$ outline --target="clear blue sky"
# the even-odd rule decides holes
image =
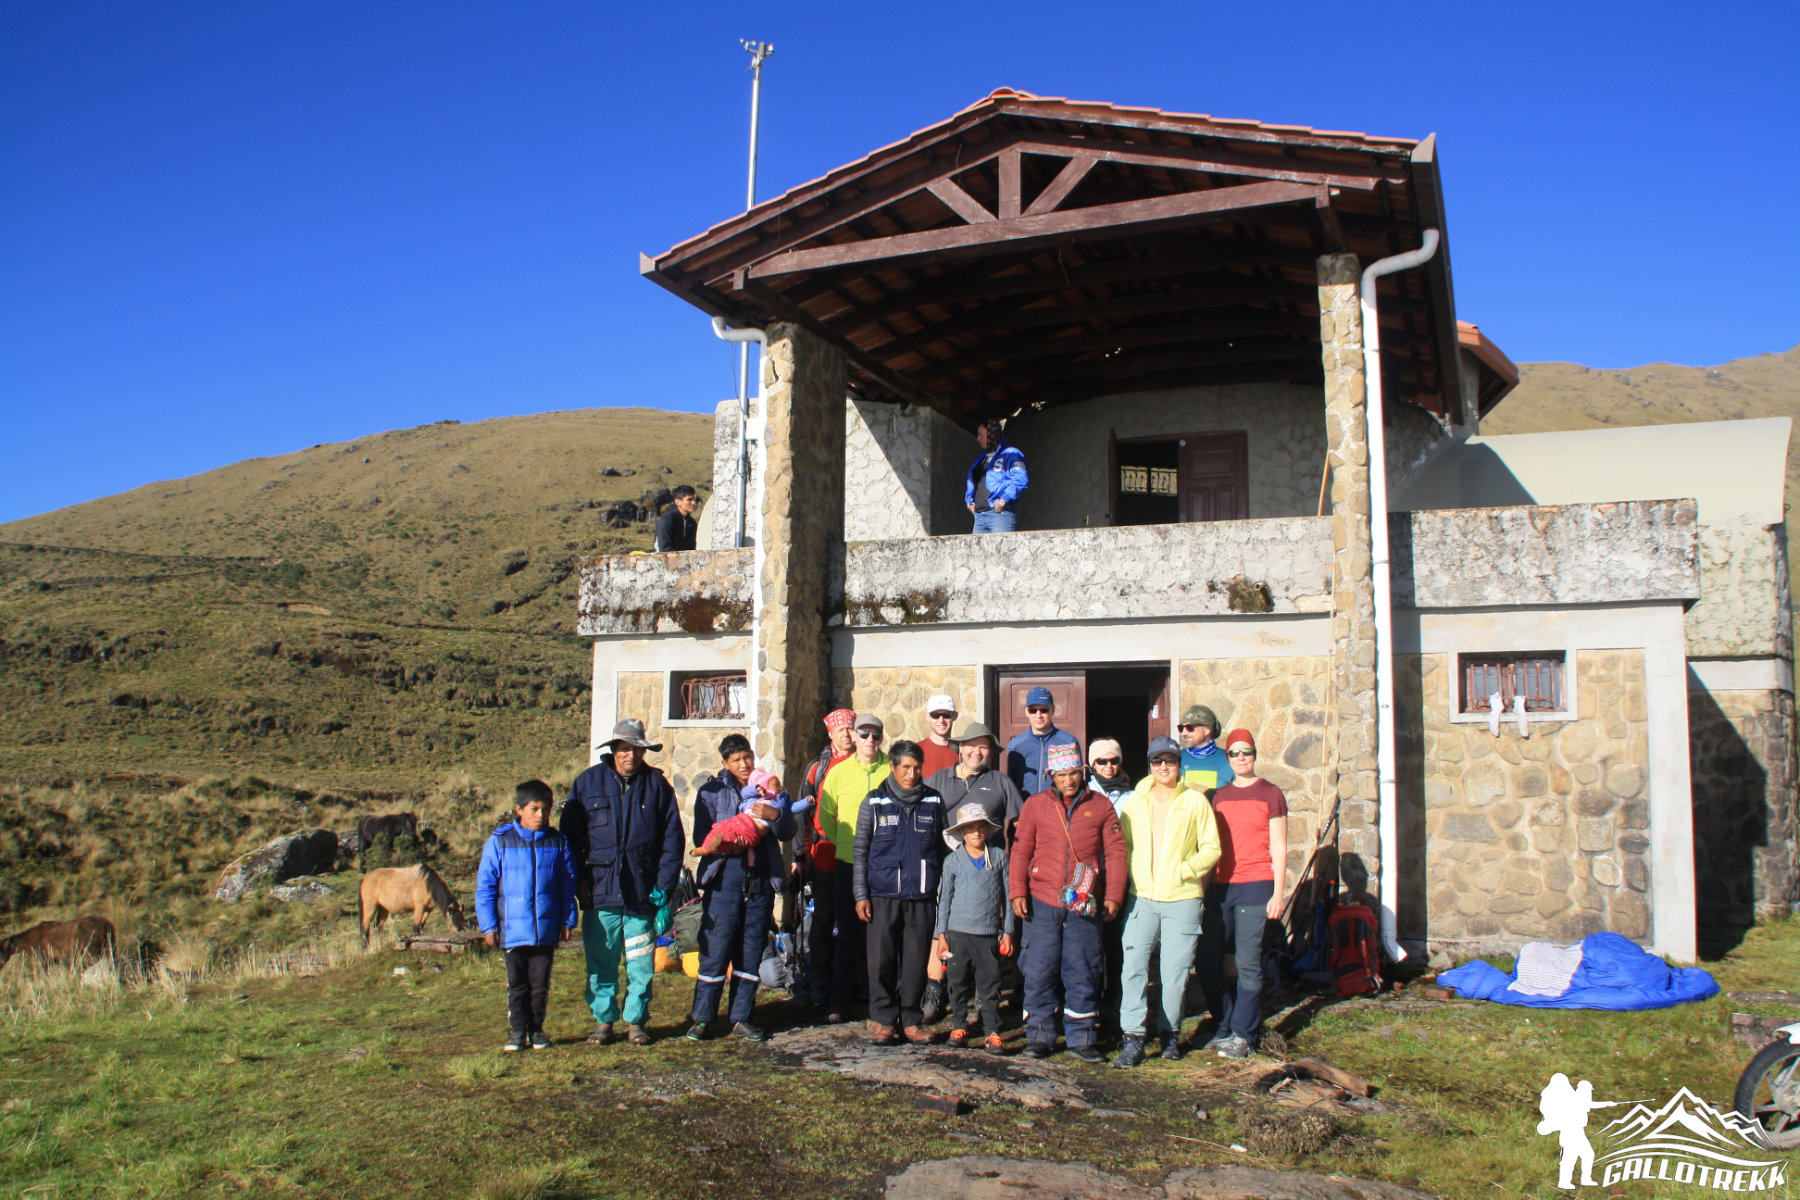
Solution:
[[[1796,198],[1800,193],[1800,4],[1325,5],[1275,3],[780,5],[425,2],[100,4],[79,0],[11,0],[0,18],[0,521],[251,457],[422,423],[611,404],[704,410],[733,389],[733,357],[697,314],[637,275],[637,252],[656,253],[741,209],[749,92],[740,36],[774,42],[765,90],[764,198],[943,118],[1002,85],[1045,94],[1410,137],[1439,132],[1459,307],[1517,360],[1706,364],[1789,348],[1800,340]]]

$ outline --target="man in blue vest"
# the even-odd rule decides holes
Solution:
[[[1056,727],[1053,720],[1054,700],[1048,688],[1039,686],[1031,689],[1026,696],[1027,729],[1014,737],[1007,747],[1006,772],[1018,786],[1023,797],[1027,798],[1050,787],[1049,775],[1045,768],[1048,747],[1067,745],[1079,747],[1077,739],[1071,734]]]
[[[588,1042],[603,1045],[614,1040],[614,1024],[621,1014],[618,992],[621,959],[628,979],[623,1011],[632,1045],[647,1045],[651,1040],[644,1026],[648,1016],[654,972],[655,921],[677,883],[684,855],[683,831],[676,798],[665,774],[645,762],[645,751],[661,751],[661,744],[646,741],[643,721],[629,719],[618,722],[599,762],[578,776],[564,805],[560,827],[577,862],[577,888],[587,969],[585,996],[598,1025]]]
[[[1015,531],[1017,502],[1030,483],[1023,453],[1005,440],[1000,420],[989,420],[977,431],[977,439],[982,452],[970,467],[966,480],[965,505],[974,516],[973,532],[977,534]]]
[[[1221,724],[1212,710],[1204,705],[1191,705],[1183,713],[1178,728],[1184,747],[1181,756],[1181,777],[1184,787],[1202,792],[1210,799],[1214,791],[1232,782],[1235,774],[1224,751],[1216,742]]]
[[[868,926],[869,1000],[870,1033],[876,1045],[894,1045],[900,1037],[915,1044],[934,1040],[923,1027],[922,999],[937,916],[939,872],[948,844],[944,837],[946,823],[940,795],[922,780],[923,752],[916,742],[901,739],[889,751],[890,775],[864,800],[858,812],[853,853],[853,883],[856,913]]]

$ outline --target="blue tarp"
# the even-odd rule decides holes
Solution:
[[[1507,990],[1516,975],[1502,972],[1485,961],[1475,961],[1439,974],[1438,983],[1455,990],[1458,996],[1514,1005],[1542,1008],[1582,1008],[1623,1011],[1657,1008],[1710,998],[1721,990],[1715,980],[1704,969],[1672,967],[1621,935],[1600,932],[1582,939],[1582,960],[1561,996],[1528,995]]]

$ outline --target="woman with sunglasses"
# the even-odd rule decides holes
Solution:
[[[1098,738],[1091,742],[1089,749],[1089,763],[1091,770],[1089,781],[1090,789],[1102,795],[1118,810],[1132,790],[1132,781],[1122,766],[1123,761],[1121,745],[1118,741],[1108,738]]]
[[[1255,776],[1256,744],[1249,730],[1233,729],[1223,741],[1234,774],[1230,783],[1217,789],[1211,800],[1219,823],[1222,851],[1214,877],[1206,892],[1199,969],[1208,1005],[1219,1022],[1209,1046],[1224,1058],[1245,1059],[1255,1049],[1261,1017],[1262,941],[1266,922],[1280,919],[1284,905],[1287,849],[1287,806],[1281,789]]]

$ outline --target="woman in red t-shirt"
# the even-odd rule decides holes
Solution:
[[[1280,919],[1284,904],[1287,848],[1287,805],[1281,789],[1253,774],[1257,748],[1250,731],[1235,728],[1222,740],[1235,778],[1211,795],[1223,851],[1205,895],[1197,966],[1209,1008],[1218,1020],[1214,1036],[1207,1046],[1225,1058],[1245,1058],[1255,1049],[1261,1017],[1261,947],[1266,922]]]

